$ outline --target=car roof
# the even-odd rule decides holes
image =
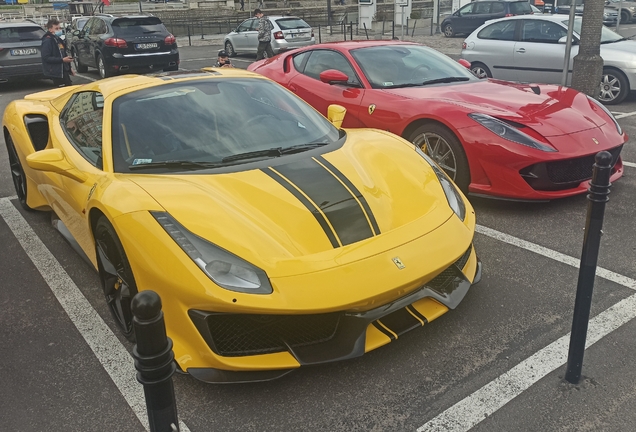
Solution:
[[[15,27],[35,27],[42,28],[40,25],[32,21],[12,21],[8,22],[0,22],[0,28]]]
[[[412,45],[427,46],[424,44],[420,44],[413,42],[394,40],[354,40],[352,41],[338,41],[312,45],[306,48],[309,49],[317,49],[325,48],[323,49],[334,48],[348,50],[358,49],[358,48],[374,46],[397,45]]]
[[[497,19],[487,21],[486,24],[506,20],[531,19],[529,20],[536,19],[557,22],[567,21],[569,19],[569,15],[561,14],[547,14],[537,15],[534,14],[530,15],[517,15],[509,17],[505,17]],[[580,18],[579,16],[575,18]]]

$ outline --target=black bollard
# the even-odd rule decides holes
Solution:
[[[160,297],[153,291],[147,290],[139,293],[132,300],[133,323],[136,339],[136,343],[133,349],[133,355],[137,372],[137,380],[143,385],[150,427],[150,432],[173,432],[179,430],[179,426],[172,377],[176,369],[172,347],[172,340],[166,336],[166,332]]]
[[[609,199],[612,155],[605,150],[596,154],[593,175],[589,189],[587,214],[582,252],[577,285],[577,289],[565,379],[572,384],[576,384],[580,381],[592,297],[605,209],[606,204]]]

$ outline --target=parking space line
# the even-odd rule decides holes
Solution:
[[[96,81],[97,81],[97,79],[80,74],[76,72],[75,75],[76,76],[86,79],[93,82]]]
[[[149,431],[149,427],[143,388],[137,381],[133,358],[81,292],[75,283],[14,206],[8,198],[0,198],[0,214],[55,296],[64,310],[121,393],[145,429]],[[188,427],[180,420],[180,431],[189,432]]]
[[[562,263],[579,269],[580,259],[569,256],[533,243],[521,239],[480,225],[476,225],[476,232],[506,243],[510,244]],[[595,274],[600,277],[636,291],[636,280],[626,276],[611,271],[599,266]]]
[[[498,410],[548,374],[565,364],[567,360],[570,334],[568,333],[524,360],[511,369],[438,415],[422,426],[418,428],[416,432],[430,432],[434,431],[461,432],[467,431]],[[586,349],[601,339],[636,317],[636,293],[620,301],[591,319],[589,324],[586,342]]]
[[[622,113],[615,115],[616,120],[617,119],[619,119],[636,115],[636,111],[627,113]]]
[[[636,163],[628,162],[623,161],[623,165],[626,166],[634,168],[636,168]]]

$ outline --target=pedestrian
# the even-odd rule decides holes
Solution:
[[[42,38],[41,53],[43,70],[44,76],[53,80],[54,85],[60,87],[72,85],[70,76],[75,74],[71,68],[71,63],[74,59],[67,55],[65,42],[61,38],[63,32],[59,21],[54,18],[50,18],[46,25],[47,31]]]
[[[268,58],[274,57],[274,53],[271,44],[271,33],[273,26],[270,21],[268,17],[264,15],[260,9],[255,9],[254,14],[259,20],[259,23],[257,28],[258,34],[258,44],[256,60],[260,60],[264,58],[264,52],[266,53]]]
[[[218,56],[217,63],[213,66],[216,67],[223,67],[230,68],[234,67],[231,63],[229,56],[225,50],[221,50],[218,52]]]
[[[240,0],[240,11],[244,11],[244,0]]]

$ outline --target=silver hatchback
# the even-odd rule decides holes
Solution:
[[[477,29],[464,40],[461,57],[470,62],[472,71],[479,77],[489,77],[512,81],[557,84],[561,84],[568,24],[568,17],[563,15],[526,15],[499,19],[488,22]],[[606,104],[616,104],[622,102],[632,89],[636,90],[636,41],[629,40],[602,26],[600,52],[604,62],[602,81],[600,85],[599,100]],[[572,58],[578,54],[581,25],[581,18],[576,17],[574,23],[574,36],[571,54]],[[568,84],[571,79],[571,69],[568,78]]]
[[[38,25],[32,22],[24,21],[26,22],[8,22],[0,23],[0,82],[6,82],[9,78],[24,77],[43,77],[43,72],[40,48],[45,31]]]
[[[300,18],[292,16],[268,16],[269,19],[273,26],[271,42],[272,48],[275,53],[291,49],[304,47],[315,44],[315,39],[313,30],[310,25]],[[231,56],[241,53],[256,53],[258,45],[258,18],[250,18],[241,23],[236,29],[225,36],[224,45],[225,51]]]

